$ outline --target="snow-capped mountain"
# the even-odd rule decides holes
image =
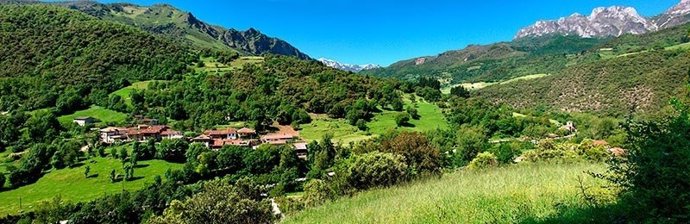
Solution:
[[[377,68],[381,68],[381,66],[373,64],[357,65],[346,64],[342,63],[332,60],[324,58],[321,58],[317,60],[319,61],[325,65],[334,68],[346,71],[354,72],[358,72],[360,71],[373,69]]]
[[[690,21],[690,0],[682,0],[681,2],[664,13],[653,18],[646,18],[638,14],[636,9],[629,7],[616,6],[595,8],[589,16],[580,15],[576,13],[568,17],[564,17],[557,20],[553,20],[539,21],[533,25],[520,30],[514,38],[517,39],[527,37],[537,37],[555,34],[564,35],[575,35],[583,37],[616,37],[625,34],[641,34],[683,24]]]

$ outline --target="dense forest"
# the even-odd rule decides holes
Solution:
[[[127,85],[129,80],[172,79],[184,73],[187,67],[197,57],[173,42],[151,35],[132,27],[100,20],[75,11],[54,6],[38,5],[0,5],[0,66],[4,68],[0,72],[0,111],[21,109],[30,110],[59,106],[59,113],[68,113],[105,98],[108,93]]]

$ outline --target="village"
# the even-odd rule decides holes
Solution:
[[[108,145],[132,142],[146,142],[151,140],[158,142],[164,140],[183,139],[192,143],[198,143],[216,151],[220,150],[225,146],[233,146],[244,147],[250,149],[255,149],[264,144],[275,145],[288,145],[294,148],[295,152],[300,159],[306,160],[308,152],[307,143],[301,138],[297,132],[290,128],[290,130],[280,129],[276,132],[271,132],[262,134],[253,129],[245,127],[240,129],[230,128],[223,128],[207,130],[195,137],[188,138],[180,131],[175,130],[166,125],[158,124],[158,120],[146,118],[139,116],[137,120],[138,125],[123,127],[108,127],[99,129],[100,137],[101,142]],[[75,118],[73,122],[81,126],[92,125],[95,119],[88,117]]]

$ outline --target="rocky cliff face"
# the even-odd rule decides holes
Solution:
[[[682,0],[681,2],[664,13],[658,16],[651,18],[647,18],[640,16],[634,8],[630,7],[613,6],[606,8],[602,7],[594,9],[589,16],[575,14],[555,20],[539,21],[533,25],[520,30],[514,38],[517,39],[528,37],[537,37],[551,35],[574,35],[582,37],[616,37],[625,34],[641,34],[680,25],[690,21],[690,0]]]
[[[381,66],[372,64],[360,65],[345,64],[333,60],[322,58],[321,58],[317,60],[319,61],[325,65],[334,68],[346,71],[354,72],[358,72],[366,70],[376,69],[377,68],[381,68]]]
[[[612,6],[614,7],[602,8],[595,8],[589,16],[577,14],[551,21],[539,21],[532,26],[521,29],[515,37],[517,39],[527,37],[537,37],[555,34],[566,35],[575,35],[583,37],[602,37],[619,36],[623,34],[640,34],[657,29],[655,24],[638,14],[634,8],[628,7]]]
[[[676,26],[681,25],[690,21],[690,0],[682,0],[679,4],[673,7],[667,11],[663,14],[658,16],[653,19],[654,23],[660,28],[668,28]]]

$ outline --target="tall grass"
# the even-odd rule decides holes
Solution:
[[[578,206],[585,203],[578,193],[578,176],[582,176],[587,184],[598,184],[598,181],[583,173],[585,171],[600,171],[604,169],[604,165],[592,164],[533,164],[531,165],[519,165],[481,171],[460,171],[446,175],[439,179],[432,179],[392,188],[374,190],[362,193],[350,198],[345,198],[287,216],[283,223],[510,223],[546,221],[557,215],[560,207]]]

